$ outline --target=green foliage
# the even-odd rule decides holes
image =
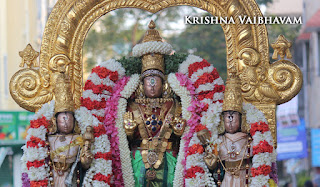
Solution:
[[[129,57],[127,58],[125,57],[120,58],[122,59],[116,60],[120,62],[125,69],[126,71],[126,75],[131,76],[129,75],[136,74],[140,74],[141,72],[142,65],[141,60],[141,58],[135,57]]]
[[[142,65],[141,60],[141,58],[135,57],[123,57],[120,59],[116,61],[120,62],[125,69],[126,71],[126,75],[131,76],[129,75],[136,74],[140,74],[141,72]],[[186,59],[187,55],[188,54],[175,54],[171,55],[166,55],[164,56],[165,62],[165,74],[173,73],[178,71],[179,65],[180,64]]]
[[[170,73],[177,72],[180,64],[185,60],[188,55],[189,54],[183,54],[185,53],[179,54],[176,53],[172,55],[165,55],[164,60],[165,58],[165,73],[166,75]]]

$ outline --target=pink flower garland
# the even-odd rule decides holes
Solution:
[[[192,112],[191,113],[191,117],[187,122],[188,126],[190,126],[190,129],[187,135],[184,137],[185,143],[184,149],[185,155],[187,155],[189,147],[190,141],[196,131],[196,126],[201,123],[200,122],[201,119],[200,114],[205,106],[205,104],[198,101],[196,97],[192,97],[191,106],[188,107],[188,111]],[[195,95],[194,89],[195,91],[195,89],[192,83],[185,74],[177,73],[175,74],[178,81],[180,82],[180,86],[186,87],[188,91],[189,91],[191,95]],[[186,162],[187,156],[186,156],[182,162],[184,169],[185,176],[190,176],[187,175]],[[196,171],[198,170],[193,170]]]
[[[121,94],[120,93],[124,88],[130,78],[125,76],[122,79],[117,82],[113,89],[113,93],[111,97],[107,100],[106,105],[107,106],[105,110],[105,119],[103,123],[107,132],[107,134],[109,138],[111,146],[112,158],[112,165],[114,177],[114,182],[115,186],[124,186],[123,175],[121,168],[120,152],[119,147],[119,143],[118,130],[116,126],[115,128],[118,106],[118,102],[120,98]]]

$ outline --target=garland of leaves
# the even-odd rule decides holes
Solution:
[[[130,76],[134,74],[140,74],[141,72],[142,67],[141,58],[139,57],[121,57],[123,58],[116,60],[121,63],[122,67],[125,68],[126,74],[128,76]],[[177,72],[179,68],[179,65],[185,60],[188,55],[189,54],[182,54],[164,55],[165,65],[165,72],[166,76],[168,74]]]

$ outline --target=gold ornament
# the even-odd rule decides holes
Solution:
[[[19,66],[22,67],[24,67],[25,64],[27,64],[27,67],[30,68],[31,68],[33,64],[34,67],[38,67],[38,65],[36,59],[39,55],[39,52],[35,51],[31,45],[29,43],[24,50],[19,52],[19,56],[22,58],[22,61]]]
[[[119,1],[101,0],[98,4],[94,1],[58,1],[51,12],[45,27],[41,44],[41,52],[39,58],[40,66],[39,70],[25,71],[26,69],[21,70],[12,77],[10,84],[10,92],[15,101],[22,107],[30,111],[36,111],[45,103],[49,102],[53,97],[52,88],[56,84],[52,80],[52,73],[49,66],[50,59],[59,54],[64,54],[69,58],[71,62],[75,62],[70,69],[69,74],[72,79],[73,91],[76,108],[80,107],[80,98],[82,94],[83,48],[84,42],[92,24],[105,14],[109,13],[113,10],[124,8],[138,8],[153,13],[155,13],[170,7],[185,5],[188,6],[201,8],[214,16],[229,17],[237,17],[241,15],[247,15],[247,17],[261,17],[263,16],[255,0],[235,0],[213,1],[201,0],[195,1],[185,0],[173,1],[149,0]],[[239,19],[235,19],[235,24],[221,24],[226,40],[226,61],[228,72],[234,70],[241,74],[242,86],[242,94],[245,101],[253,104],[263,111],[272,129],[276,129],[275,113],[276,105],[287,102],[297,94],[301,88],[302,84],[302,74],[300,70],[296,65],[289,61],[279,61],[274,63],[270,63],[269,58],[269,43],[266,26],[262,24],[249,25],[240,23]],[[265,82],[271,84],[280,97],[278,98],[270,98],[266,95],[261,94],[258,88],[260,80],[257,79],[256,69],[263,66],[267,71],[263,76],[267,77]],[[30,88],[30,81],[35,81],[41,84],[33,88]],[[272,134],[276,137],[275,130]],[[25,79],[27,74],[28,80]]]
[[[71,83],[67,75],[63,73],[57,73],[56,80],[56,86],[54,90],[55,98],[55,114],[57,114],[59,112],[74,112],[74,107],[73,96],[71,90]]]
[[[141,73],[143,73],[148,70],[158,70],[164,73],[165,71],[164,59],[163,54],[157,54],[153,53],[151,54],[146,54],[142,56],[142,69]],[[155,29],[156,26],[154,22],[152,21],[148,24],[149,30],[147,30],[143,39],[142,43],[155,41],[162,42],[162,39],[158,31],[156,30]],[[146,77],[147,75],[143,76]]]
[[[226,84],[224,96],[223,108],[222,111],[236,111],[242,114],[242,104],[241,85],[241,81],[239,77],[239,76],[234,73],[230,75],[229,74],[228,80],[227,78]]]
[[[292,56],[289,49],[291,48],[292,44],[292,42],[289,42],[283,35],[279,35],[277,40],[276,42],[271,44],[271,45],[274,50],[274,52],[272,58],[273,59],[277,60],[279,55],[281,59],[284,59],[286,55],[290,60],[292,57]]]

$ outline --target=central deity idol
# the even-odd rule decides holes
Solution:
[[[181,105],[179,101],[174,99],[165,76],[164,63],[164,54],[159,53],[149,53],[145,49],[146,53],[142,55],[142,71],[141,82],[136,93],[137,98],[128,103],[127,111],[124,116],[124,127],[129,140],[129,145],[132,155],[132,162],[136,186],[172,186],[173,182],[174,172],[177,159],[176,159],[179,148],[180,137],[183,133],[186,122],[182,119],[181,112]],[[169,45],[163,42],[157,30],[154,30],[155,26],[153,22],[151,22],[142,43],[138,45],[143,46],[145,42],[158,42],[160,46]]]

